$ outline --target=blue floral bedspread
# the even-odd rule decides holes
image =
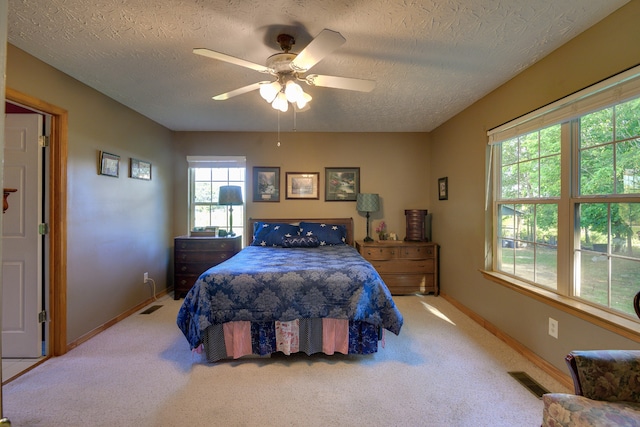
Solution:
[[[365,322],[384,328],[397,335],[403,325],[403,318],[395,304],[388,289],[375,269],[352,246],[339,245],[310,248],[290,248],[249,246],[230,259],[204,272],[186,296],[178,314],[177,323],[187,339],[192,349],[201,344],[205,330],[208,326],[233,321],[289,321],[298,318],[327,318],[346,319]]]

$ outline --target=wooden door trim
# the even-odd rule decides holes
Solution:
[[[67,251],[67,170],[68,148],[68,114],[66,110],[13,89],[7,87],[5,97],[7,101],[11,101],[42,112],[51,115],[51,123],[49,173],[49,231],[49,323],[49,342],[48,355],[59,356],[67,352],[66,334],[67,314],[67,278],[66,271],[67,261],[66,257]]]

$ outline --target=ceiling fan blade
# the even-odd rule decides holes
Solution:
[[[225,54],[208,49],[204,48],[194,48],[193,53],[229,63],[240,66],[255,70],[256,71],[264,73],[271,73],[274,71],[269,68],[262,65],[258,64],[238,58]]]
[[[264,83],[270,83],[270,81],[263,81],[239,88],[235,90],[218,95],[214,96],[213,99],[219,101],[224,100],[253,91],[259,89],[260,85]]]
[[[370,92],[375,88],[376,82],[372,80],[368,80],[351,78],[333,76],[312,74],[304,77],[307,83],[312,86],[316,86],[333,88],[350,90],[364,92]]]
[[[307,71],[329,54],[346,42],[346,40],[340,33],[327,29],[325,29],[304,48],[291,63],[290,66],[295,72],[303,73]]]

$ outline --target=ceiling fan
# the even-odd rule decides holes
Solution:
[[[292,47],[296,43],[294,37],[288,34],[281,34],[276,37],[282,51],[267,58],[265,66],[205,48],[193,48],[193,53],[248,68],[256,71],[274,76],[275,80],[262,81],[214,96],[214,100],[224,100],[259,89],[261,96],[275,108],[285,113],[288,109],[288,104],[292,103],[299,110],[305,109],[311,98],[310,94],[305,93],[297,82],[303,82],[311,86],[325,87],[365,92],[370,92],[375,87],[376,81],[335,76],[312,74],[306,74],[311,68],[347,41],[340,33],[325,29],[315,38],[298,54],[290,52]]]

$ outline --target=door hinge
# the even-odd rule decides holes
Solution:
[[[39,146],[42,147],[49,147],[50,139],[50,137],[45,135],[40,135],[38,138]]]
[[[38,319],[39,323],[44,323],[48,321],[47,314],[48,313],[44,310],[38,313]]]
[[[42,223],[38,225],[38,233],[41,235],[45,235],[49,233],[49,228],[48,223]]]

